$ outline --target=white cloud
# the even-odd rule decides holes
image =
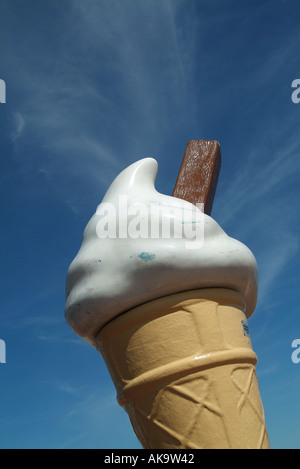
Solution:
[[[26,170],[44,172],[49,186],[54,183],[62,198],[74,214],[80,213],[81,206],[71,194],[77,192],[80,184],[81,194],[99,192],[99,186],[104,192],[108,184],[132,159],[152,155],[153,149],[165,144],[171,127],[185,121],[185,109],[191,70],[194,66],[193,55],[195,51],[193,47],[186,47],[186,42],[180,35],[184,26],[177,21],[178,7],[171,2],[121,2],[117,1],[101,2],[87,0],[84,4],[80,1],[66,2],[56,35],[61,47],[52,51],[51,45],[45,56],[43,47],[33,47],[34,33],[28,31],[22,47],[26,53],[14,56],[14,66],[23,80],[13,83],[13,77],[11,86],[20,87],[20,109],[15,114],[15,123],[12,139],[15,144],[24,135],[26,115],[26,137],[33,150],[26,153]],[[141,153],[146,147],[147,155]],[[188,106],[191,113],[192,102]]]
[[[24,132],[25,128],[25,120],[23,116],[20,112],[16,111],[13,114],[13,127],[11,133],[11,138],[13,143],[15,144],[22,136]]]
[[[279,202],[281,206],[287,195],[286,191],[282,191],[281,183],[287,184],[289,180],[296,176],[300,170],[300,141],[297,134],[285,139],[283,131],[280,135],[273,137],[279,140],[275,154],[270,154],[270,146],[267,141],[259,141],[258,138],[254,139],[255,143],[255,148],[248,150],[248,154],[243,155],[242,162],[236,161],[236,167],[232,169],[231,177],[223,191],[222,201],[224,205],[217,207],[218,215],[224,224],[228,223],[232,218],[237,217],[238,213],[245,209],[246,206],[254,202],[257,204],[254,218],[262,211],[269,212],[273,205]],[[278,214],[279,207],[274,215]]]
[[[116,393],[112,384],[95,389],[91,387],[81,388],[78,393],[76,401],[66,409],[61,421],[62,426],[66,428],[72,428],[72,432],[68,432],[71,438],[75,438],[77,448],[89,443],[91,447],[100,448],[113,448],[132,447],[139,448],[140,446],[134,433],[127,415],[121,407],[117,404],[116,397]],[[61,444],[61,447],[69,448],[72,443],[70,438]],[[81,436],[77,441],[76,435]]]
[[[274,291],[274,286],[277,280],[287,267],[288,265],[293,259],[299,248],[299,239],[298,235],[280,230],[279,229],[280,234],[275,235],[273,238],[269,239],[268,245],[264,246],[260,255],[260,261],[259,265],[260,275],[260,283],[259,294],[261,302],[267,302],[270,294]]]

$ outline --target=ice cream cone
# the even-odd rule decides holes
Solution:
[[[189,291],[163,297],[144,304],[118,316],[101,329],[96,338],[97,348],[104,358],[117,390],[118,402],[127,411],[136,434],[144,448],[156,449],[263,448],[269,447],[264,415],[255,369],[257,358],[253,351],[248,331],[243,297],[232,289],[210,288]]]

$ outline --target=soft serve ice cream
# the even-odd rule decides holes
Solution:
[[[158,164],[153,158],[145,158],[131,165],[118,175],[111,185],[84,232],[82,244],[77,255],[71,264],[67,273],[65,314],[68,323],[75,332],[94,346],[96,335],[103,326],[119,315],[143,303],[171,294],[196,289],[215,287],[228,288],[239,292],[245,300],[247,318],[254,312],[257,296],[257,268],[254,256],[246,246],[227,235],[211,217],[202,213],[200,209],[189,202],[159,193],[154,187]]]
[[[158,193],[154,186],[158,163],[150,157],[136,162],[123,171],[114,181],[85,229],[81,248],[69,268],[66,285],[66,317],[69,324],[77,334],[95,346],[104,359],[116,388],[118,402],[127,412],[135,432],[144,448],[167,449],[268,448],[269,444],[255,370],[257,357],[253,350],[246,320],[255,310],[257,291],[257,267],[253,254],[246,246],[228,236],[210,216],[204,214],[199,207],[186,201]]]

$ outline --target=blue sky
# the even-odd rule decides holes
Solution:
[[[292,362],[292,341],[300,337],[299,302],[299,243],[300,105],[292,102],[292,81],[300,77],[299,55],[300,35],[299,22],[300,0],[89,0],[0,0],[0,78],[6,82],[6,104],[0,104],[1,275],[0,338],[6,342],[7,362],[0,365],[0,448],[140,448],[126,414],[116,403],[115,391],[103,361],[96,351],[72,332],[64,321],[64,288],[67,269],[79,248],[83,229],[115,176],[128,165],[145,156],[157,158],[159,169],[156,187],[161,192],[171,195],[187,142],[192,139],[219,140],[222,153],[222,167],[212,215],[227,233],[245,243],[257,257],[260,279],[259,300],[255,314],[249,321],[253,347],[259,358],[257,370],[272,448],[300,448],[299,417],[300,365]]]

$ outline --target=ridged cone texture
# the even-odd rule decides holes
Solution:
[[[105,360],[117,390],[118,401],[128,413],[135,432],[143,447],[151,449],[214,449],[218,448],[247,449],[270,448],[255,367],[258,358],[253,351],[246,321],[244,300],[239,293],[227,289],[211,288],[185,292],[160,298],[126,312],[108,323],[97,335],[97,348]]]

